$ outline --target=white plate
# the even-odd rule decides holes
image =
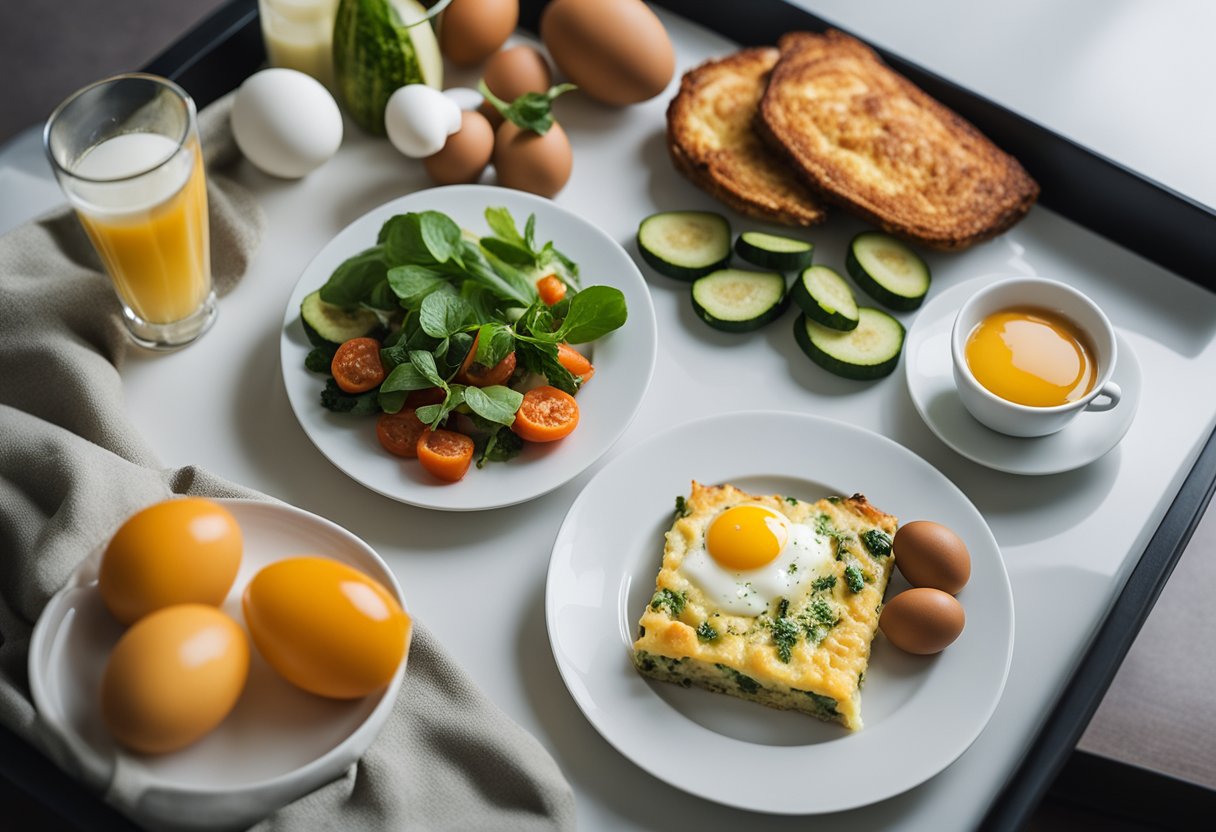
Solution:
[[[1082,411],[1064,430],[1045,437],[1019,438],[995,432],[975,420],[963,405],[954,385],[950,341],[954,317],[965,301],[981,287],[1001,278],[995,276],[974,279],[945,291],[922,307],[907,337],[905,363],[907,384],[914,406],[930,429],[950,448],[978,464],[1004,472],[1025,475],[1047,475],[1072,470],[1094,462],[1116,446],[1134,421],[1142,387],[1142,376],[1138,360],[1127,340],[1117,332],[1118,359],[1112,380],[1120,386],[1123,398],[1114,409],[1103,412]]]
[[[889,798],[930,778],[957,758],[983,729],[1001,696],[1013,650],[1013,605],[1009,581],[996,542],[979,512],[944,475],[902,446],[868,431],[822,418],[792,413],[749,412],[726,414],[682,425],[628,450],[599,471],[572,505],[555,543],[547,578],[546,615],[551,645],[563,679],[585,716],[621,753],[658,778],[700,797],[740,808],[779,814],[813,814],[849,809]],[[631,665],[631,646],[642,610],[652,595],[676,495],[687,495],[692,478],[707,483],[729,482],[753,493],[790,495],[809,500],[858,492],[902,520],[931,519],[953,528],[969,546],[974,561],[971,581],[958,596],[968,616],[965,630],[957,641],[937,657],[913,657],[876,637],[862,698],[863,729],[855,734],[799,713],[779,711],[731,697],[645,679]],[[725,767],[722,776],[706,777],[706,760]],[[886,597],[907,585],[896,575]]]
[[[29,672],[32,695],[39,719],[59,742],[59,760],[98,792],[123,784],[108,797],[138,821],[174,828],[244,826],[338,776],[366,751],[390,713],[405,672],[405,661],[383,692],[352,701],[329,700],[306,693],[279,677],[253,648],[246,690],[226,720],[200,741],[180,751],[158,756],[132,755],[115,744],[102,725],[98,692],[107,658],[125,628],[109,615],[95,583],[104,545],[85,559],[66,586],[51,599],[35,626],[30,645]],[[369,546],[346,530],[314,514],[283,504],[245,500],[216,500],[230,510],[241,527],[244,548],[240,571],[222,609],[244,627],[240,598],[247,583],[263,566],[285,557],[308,554],[332,558],[351,565],[380,581],[405,605],[396,578]]]
[[[627,253],[601,229],[545,199],[514,190],[478,185],[440,187],[402,197],[369,212],[338,234],[305,269],[287,305],[281,340],[282,371],[291,407],[306,434],[326,458],[355,481],[392,499],[422,507],[457,511],[489,509],[524,502],[556,489],[588,468],[614,444],[631,422],[649,384],[655,363],[657,334],[653,305],[643,278]],[[411,461],[403,461],[383,451],[375,436],[375,419],[333,415],[317,402],[324,380],[303,367],[310,348],[298,317],[303,297],[321,287],[343,260],[374,244],[382,223],[395,214],[433,209],[447,214],[463,227],[488,234],[483,211],[490,206],[506,206],[521,226],[529,214],[536,214],[536,237],[539,242],[550,241],[578,264],[583,285],[612,285],[624,292],[629,316],[623,327],[591,344],[596,376],[579,394],[580,425],[568,438],[548,445],[528,444],[522,454],[512,461],[470,470],[463,480],[452,484],[440,483]]]

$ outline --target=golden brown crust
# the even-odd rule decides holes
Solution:
[[[667,143],[675,167],[691,181],[741,214],[793,226],[809,226],[822,222],[827,217],[821,201],[756,135],[753,124],[767,74],[777,62],[780,53],[770,46],[743,50],[723,58],[706,62],[684,74],[679,91],[667,109]]]
[[[1015,159],[999,149],[973,126],[890,69],[863,43],[832,29],[825,34],[791,33],[780,39],[781,59],[773,69],[756,118],[756,131],[830,201],[840,204],[891,233],[928,247],[948,250],[961,249],[1000,233],[1024,217],[1038,196],[1038,186]]]

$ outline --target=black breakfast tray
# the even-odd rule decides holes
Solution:
[[[1216,806],[1216,794],[1185,782],[1073,750],[1176,564],[1216,488],[1216,436],[1209,436],[1199,457],[1033,743],[984,819],[984,829],[1020,829],[1045,795],[1160,825],[1178,827]],[[927,92],[966,118],[1020,160],[1042,187],[1040,204],[1201,286],[1216,292],[1216,212],[900,57],[879,49],[885,61]],[[177,80],[202,107],[234,88],[263,64],[265,57],[256,0],[231,0],[150,63],[145,70]],[[10,732],[0,732],[0,771],[8,782],[75,824],[108,829],[130,829],[129,823],[65,776]],[[746,5],[722,0],[658,0],[653,2],[744,45],[773,44],[785,31],[829,29],[829,22],[780,0],[750,0]],[[520,26],[535,31],[544,0],[522,0]],[[0,802],[11,787],[0,780]]]

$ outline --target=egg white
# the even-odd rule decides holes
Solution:
[[[739,615],[755,616],[764,613],[776,598],[792,598],[818,575],[826,574],[833,557],[829,539],[820,535],[810,526],[791,522],[782,515],[776,518],[788,531],[786,544],[774,560],[757,569],[736,571],[723,568],[708,552],[704,533],[687,552],[680,568],[690,582],[694,584],[724,612]]]

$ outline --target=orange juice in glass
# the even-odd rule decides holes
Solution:
[[[138,344],[155,349],[172,349],[192,342],[210,327],[216,315],[211,277],[206,187],[194,105],[185,92],[168,80],[140,73],[115,77],[84,88],[63,102],[48,120],[44,134],[46,149],[57,177],[108,272],[120,300],[127,329]]]

